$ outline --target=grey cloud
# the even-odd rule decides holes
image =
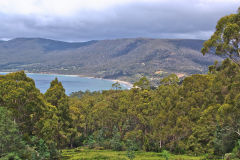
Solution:
[[[0,28],[0,38],[31,37],[40,37],[70,41],[82,41],[96,39],[109,39],[135,37],[169,38],[193,38],[204,39],[208,38],[213,31],[217,21],[221,17],[231,13],[235,13],[238,7],[235,3],[213,3],[216,5],[203,5],[199,3],[194,3],[197,1],[191,1],[183,0],[181,1],[175,0],[167,2],[131,3],[107,9],[103,11],[88,11],[80,12],[74,16],[66,18],[67,17],[53,17],[47,16],[43,17],[36,15],[30,15],[26,16],[18,15],[8,15],[0,12],[0,21],[2,22]]]

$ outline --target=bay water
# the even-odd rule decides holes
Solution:
[[[52,74],[32,73],[26,73],[28,77],[32,78],[35,82],[36,87],[43,93],[47,92],[46,91],[50,86],[50,82],[56,78],[56,76],[61,83],[62,81],[62,84],[65,89],[67,95],[69,95],[73,92],[90,90],[88,91],[95,91],[108,90],[112,88],[113,81],[104,79],[96,78],[82,77],[75,75],[64,75]],[[127,89],[130,87],[128,86],[120,83],[122,89]],[[4,75],[8,73],[6,72],[0,72],[0,74]]]

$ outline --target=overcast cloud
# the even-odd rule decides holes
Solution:
[[[240,5],[240,0],[21,0],[0,0],[0,39],[10,39],[18,37],[39,37],[46,38],[69,41],[82,41],[104,39],[143,37],[158,38],[184,38],[205,39],[209,38],[215,27],[217,20],[221,17],[235,12]]]

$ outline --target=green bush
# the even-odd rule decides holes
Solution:
[[[165,160],[169,160],[170,156],[170,154],[167,150],[163,150],[161,154],[165,159]]]
[[[49,159],[50,157],[50,151],[47,145],[44,141],[43,139],[38,139],[37,137],[33,136],[31,140],[31,146],[35,151],[34,153],[33,151],[32,158],[33,159]]]
[[[91,136],[93,135],[89,136],[87,141],[84,143],[87,145],[89,149],[91,149],[95,148],[96,144],[96,141],[95,141],[93,136]]]

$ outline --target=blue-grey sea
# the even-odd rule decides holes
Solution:
[[[70,95],[72,92],[81,91],[79,90],[84,91],[88,90],[93,91],[98,91],[111,89],[114,82],[110,80],[96,78],[80,77],[76,75],[66,75],[50,74],[30,73],[26,73],[28,77],[32,78],[35,82],[37,88],[43,93],[47,92],[46,91],[50,86],[50,82],[55,79],[56,76],[61,83],[62,81],[63,86],[65,89],[67,95]],[[128,89],[129,87],[123,84],[121,84],[122,89]],[[4,75],[8,73],[6,72],[0,72],[0,74]]]

